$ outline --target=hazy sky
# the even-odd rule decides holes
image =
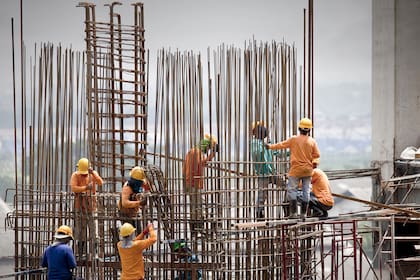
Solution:
[[[156,51],[163,47],[181,50],[191,50],[205,54],[208,47],[214,48],[223,43],[243,48],[245,42],[254,37],[257,41],[284,41],[297,47],[298,57],[303,58],[303,9],[308,7],[308,0],[214,0],[210,1],[198,0],[144,0],[145,15],[146,45],[152,58],[156,56]],[[332,117],[336,114],[370,114],[371,74],[371,0],[314,0],[315,79],[316,111]],[[23,0],[24,30],[24,39],[30,56],[35,43],[50,42],[75,49],[84,50],[84,9],[76,7],[79,1],[63,0]],[[20,27],[19,0],[1,0],[0,19],[0,54],[1,58],[0,71],[1,78],[0,83],[1,96],[0,119],[12,119],[12,80],[11,17],[15,19],[15,29],[16,55],[19,59],[19,32]],[[124,24],[132,24],[133,7],[129,5],[135,1],[120,1],[124,4],[115,8],[122,16]],[[104,6],[112,1],[90,1],[96,4],[97,20],[108,20],[109,8]],[[11,126],[12,122],[2,121],[0,129]],[[151,63],[150,70],[155,71],[155,65]],[[155,86],[150,84],[149,91]]]

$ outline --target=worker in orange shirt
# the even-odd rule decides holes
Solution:
[[[78,256],[81,257],[87,253],[87,241],[93,241],[96,237],[96,228],[94,218],[94,214],[96,210],[96,196],[97,186],[100,190],[103,184],[103,180],[98,173],[90,167],[88,158],[81,158],[78,162],[77,167],[77,171],[74,172],[71,177],[70,182],[71,189],[75,196],[74,201],[75,224],[74,227],[76,240],[78,240]]]
[[[322,170],[317,167],[319,163],[319,159],[315,159],[313,162],[313,166],[314,168],[311,181],[312,186],[312,190],[310,194],[309,208],[312,210],[312,217],[319,217],[324,218],[328,217],[328,210],[331,210],[334,205],[334,201],[331,190],[328,178],[326,174]]]
[[[311,178],[313,171],[313,166],[312,164],[313,160],[320,157],[320,153],[316,141],[309,135],[312,128],[313,128],[311,119],[306,118],[302,118],[299,123],[299,135],[295,135],[284,141],[274,144],[267,144],[266,148],[274,150],[290,148],[290,169],[288,173],[288,177],[287,194],[289,202],[289,218],[297,218],[297,191],[300,181],[302,185],[302,196],[301,213],[302,217],[306,216],[309,200]]]
[[[218,152],[218,144],[215,136],[211,136],[205,133],[205,137],[200,141],[199,145],[190,149],[186,155],[182,171],[184,183],[184,190],[190,198],[190,223],[191,231],[194,232],[197,230],[203,229],[205,214],[203,208],[202,190],[204,186],[204,169],[208,161],[211,161],[215,156],[216,152]]]
[[[120,213],[121,221],[130,223],[139,227],[137,218],[140,208],[146,205],[147,200],[147,196],[150,192],[150,184],[142,167],[136,166],[130,171],[130,177],[124,184],[122,188],[120,199],[118,205]]]
[[[117,246],[120,257],[122,270],[120,279],[123,280],[145,279],[145,271],[143,258],[142,251],[150,247],[157,241],[157,237],[154,228],[153,223],[149,223],[143,232],[136,236],[136,229],[129,223],[124,223],[120,229],[120,235],[122,240],[117,243]],[[148,234],[148,238],[144,239]]]

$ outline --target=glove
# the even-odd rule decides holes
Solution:
[[[90,182],[86,187],[86,191],[92,190],[92,185]]]
[[[146,196],[142,193],[137,193],[135,197],[137,198],[135,199],[141,203],[138,203],[142,206],[145,206],[147,202],[147,200]]]
[[[147,226],[143,231],[143,234],[146,235],[149,233],[149,229],[152,228],[153,230],[153,223],[149,222]]]
[[[213,148],[213,150],[215,153],[219,152],[219,144],[216,143]]]

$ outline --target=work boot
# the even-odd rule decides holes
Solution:
[[[328,217],[328,212],[324,209],[318,205],[314,204],[311,202],[310,201],[310,205],[313,210],[313,217],[321,218],[325,218]]]
[[[282,205],[283,211],[283,218],[287,218],[289,215],[290,210],[289,212],[289,210],[290,206],[289,208],[289,203],[285,200]],[[280,218],[282,218],[281,216]]]
[[[321,217],[325,214],[324,213],[321,209],[315,208],[317,209],[314,209],[313,217]]]
[[[302,219],[305,219],[307,215],[308,207],[308,203],[306,202],[302,202],[301,205],[301,215],[300,215]]]
[[[78,259],[81,260],[85,260],[86,258],[86,242],[84,241],[79,241],[78,244]]]
[[[297,217],[297,200],[290,200],[289,203],[289,218],[292,219],[296,219]]]
[[[322,215],[320,217],[321,219],[325,219],[328,218],[328,212],[327,211],[322,209]]]
[[[262,209],[258,209],[256,212],[256,220],[259,221],[263,220],[264,218],[264,210]]]

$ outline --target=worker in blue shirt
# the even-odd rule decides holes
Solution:
[[[53,244],[47,247],[43,255],[42,260],[41,266],[48,268],[48,280],[72,280],[72,271],[76,266],[76,262],[74,254],[72,248],[68,244],[73,238],[72,229],[65,225],[61,225],[56,231],[54,238],[55,239]]]

